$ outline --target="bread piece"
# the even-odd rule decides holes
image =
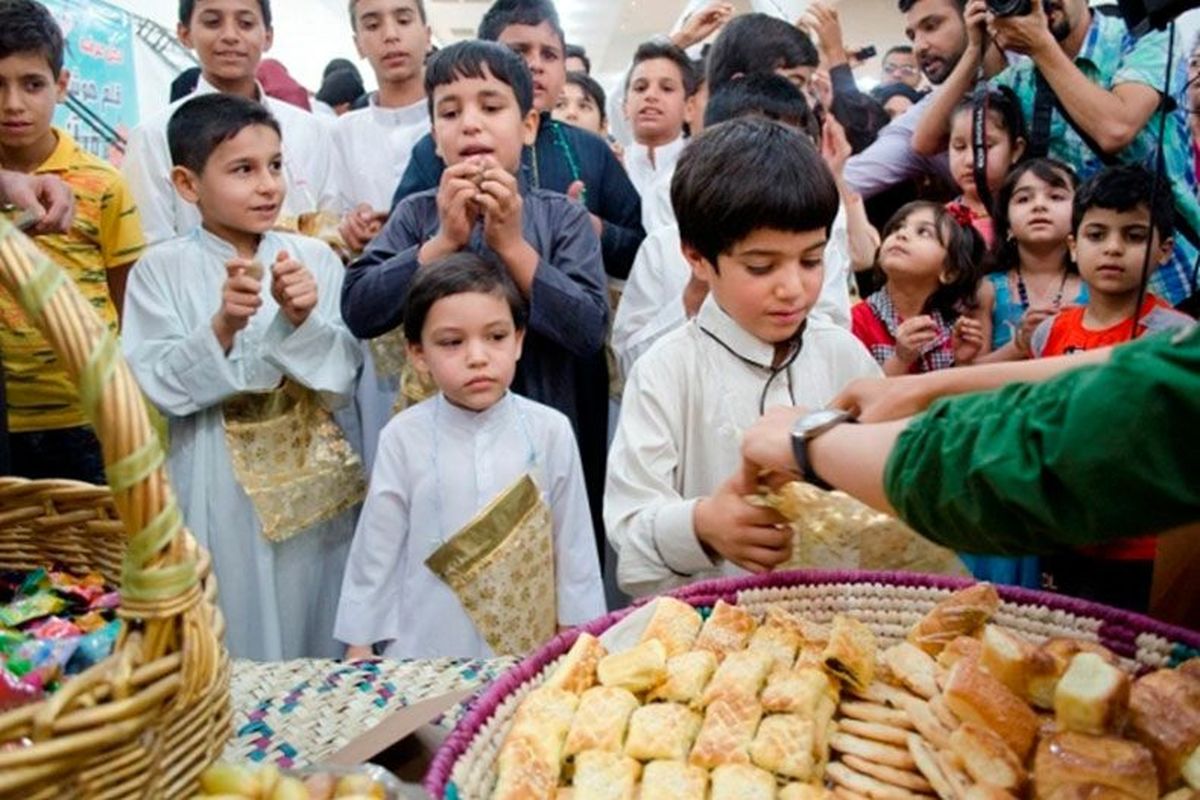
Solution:
[[[754,632],[747,648],[752,651],[765,653],[772,659],[774,668],[790,668],[794,663],[802,638],[796,629],[777,624],[773,624],[768,621]]]
[[[939,760],[937,752],[917,734],[910,734],[908,742],[908,751],[916,768],[929,783],[940,800],[959,800],[960,794],[956,785],[946,773]]]
[[[1063,732],[1042,740],[1039,744],[1034,763],[1034,779],[1035,793],[1038,798],[1049,798],[1065,787],[1083,784],[1093,784],[1124,793],[1138,800],[1155,800],[1158,796],[1158,777],[1150,751],[1138,743],[1113,737],[1100,737],[1070,732]]]
[[[778,670],[769,675],[761,699],[765,711],[773,713],[793,713],[811,717],[815,712],[822,697],[835,702],[837,695],[837,691],[827,674],[822,670],[814,668]]]
[[[833,781],[835,785],[876,800],[917,800],[917,795],[905,789],[897,787],[875,778],[856,771],[841,762],[833,762],[826,768],[826,777]]]
[[[1181,770],[1182,776],[1189,787],[1200,792],[1200,747],[1197,747],[1184,762]]]
[[[1200,657],[1196,657],[1183,662],[1177,667],[1177,671],[1200,682]]]
[[[902,747],[906,746],[908,734],[912,731],[907,727],[896,727],[889,725],[847,718],[842,718],[837,724],[837,729],[858,737]]]
[[[1165,787],[1172,787],[1179,781],[1185,760],[1200,746],[1200,683],[1177,670],[1161,669],[1143,676],[1134,682],[1131,690],[1128,735],[1148,747],[1153,754]]]
[[[669,703],[656,703],[636,709],[630,719],[628,733],[625,744],[625,754],[640,761],[665,760],[685,761],[701,725],[702,717],[684,705]]]
[[[706,706],[718,700],[733,700],[747,702],[757,701],[759,694],[765,683],[773,664],[773,658],[767,653],[748,650],[729,653],[718,667],[702,696],[701,705]]]
[[[834,676],[844,681],[852,691],[865,691],[873,681],[876,664],[877,646],[875,636],[868,627],[854,618],[839,614],[834,618],[829,641],[823,653],[823,665]]]
[[[1106,785],[1091,783],[1073,783],[1063,785],[1057,789],[1048,797],[1040,800],[1133,800],[1132,796]]]
[[[665,646],[668,657],[672,657],[688,651],[692,648],[703,623],[702,617],[694,607],[673,597],[663,596],[654,600],[654,611],[640,641],[658,640]]]
[[[627,690],[613,687],[595,687],[583,693],[567,736],[563,752],[565,760],[586,750],[604,750],[618,753],[622,751],[629,718],[639,706],[637,698]]]
[[[1075,656],[1056,687],[1054,704],[1056,721],[1060,729],[1096,735],[1120,731],[1127,715],[1130,693],[1130,678],[1123,670],[1110,664],[1094,653],[1082,652]]]
[[[848,754],[843,754],[840,759],[847,766],[862,774],[870,776],[896,787],[927,794],[933,792],[932,787],[927,780],[916,771],[912,770],[904,770],[878,764],[860,757]]]
[[[814,755],[814,721],[795,715],[768,715],[760,724],[749,751],[751,760],[756,766],[783,777],[803,781],[811,780],[817,777]]]
[[[927,702],[914,698],[905,704],[905,712],[913,726],[926,740],[937,748],[943,750],[949,748],[949,742],[950,736],[956,726],[946,726],[932,710]]]
[[[958,636],[949,643],[937,656],[937,664],[949,671],[962,658],[979,659],[982,653],[982,643],[980,639],[969,636]]]
[[[965,722],[950,734],[949,741],[950,750],[956,754],[968,775],[979,783],[989,784],[1016,793],[1024,784],[1027,776],[1021,761],[997,734],[986,728]]]
[[[630,649],[605,656],[597,665],[597,674],[600,684],[609,687],[622,688],[634,693],[646,692],[661,683],[667,678],[666,663],[666,650],[664,645],[656,639],[645,641]]]
[[[720,659],[724,658],[728,653],[744,649],[757,626],[753,616],[747,611],[737,606],[731,605],[719,599],[714,606],[711,614],[704,623],[692,649],[712,651]]]
[[[545,682],[544,687],[563,689],[579,695],[597,683],[596,671],[597,664],[607,653],[603,645],[596,637],[586,633],[581,633],[576,640],[559,666]]]
[[[1163,796],[1161,800],[1200,800],[1200,792],[1190,787],[1184,787],[1173,791]]]
[[[574,693],[558,688],[542,687],[529,693],[521,703],[514,716],[513,724],[505,743],[506,748],[510,742],[522,739],[532,743],[536,755],[539,760],[555,765],[555,773],[557,777],[557,765],[561,760],[562,748],[580,700]],[[503,760],[503,748],[500,756]]]
[[[641,800],[705,800],[708,787],[708,774],[706,770],[678,761],[653,761],[645,766],[642,779]]]
[[[697,650],[684,653],[671,657],[667,662],[667,676],[665,681],[650,691],[647,697],[648,702],[660,700],[688,704],[699,708],[701,696],[717,667],[717,657],[713,652]]]
[[[776,783],[773,775],[749,764],[725,764],[714,769],[711,776],[712,786],[710,800],[776,800]]]
[[[838,706],[843,716],[856,720],[902,728],[913,727],[905,711],[900,709],[872,702],[846,700]]]
[[[994,587],[987,583],[979,583],[955,593],[939,603],[910,630],[907,640],[935,657],[952,641],[960,636],[977,636],[999,608],[1000,599]]]
[[[709,769],[725,764],[750,764],[749,749],[762,717],[762,706],[755,701],[740,698],[731,700],[724,699],[715,701],[707,707],[704,720],[688,759],[691,764]]]
[[[938,693],[936,678],[936,662],[929,654],[909,642],[903,642],[883,651],[882,658],[899,683],[921,697],[928,699]]]
[[[910,753],[904,749],[872,741],[841,732],[836,732],[830,738],[830,745],[833,750],[840,753],[858,756],[877,763],[901,769],[912,769],[916,766]]]
[[[1096,643],[1072,638],[1056,638],[1048,640],[1041,646],[1040,651],[1052,660],[1053,666],[1046,662],[1039,671],[1030,675],[1027,697],[1037,707],[1049,710],[1054,709],[1054,693],[1058,681],[1065,672],[1074,656],[1081,652],[1093,652],[1115,666],[1119,665],[1116,656],[1106,648]]]
[[[832,800],[833,796],[831,792],[823,786],[803,783],[789,783],[778,791],[777,800]]]
[[[1057,671],[1054,659],[1019,634],[997,625],[987,625],[982,636],[979,657],[981,666],[1018,696],[1030,700],[1029,685],[1032,679],[1054,675]]]
[[[1014,795],[1000,788],[986,784],[977,784],[970,787],[963,796],[962,800],[1018,800]]]
[[[995,678],[982,670],[978,663],[963,659],[951,670],[943,696],[946,705],[960,720],[980,724],[999,734],[1023,762],[1031,752],[1038,729],[1038,718],[1028,705]]]
[[[547,761],[544,756],[544,749],[537,741],[524,737],[514,737],[510,735],[506,740],[499,754],[497,764],[497,783],[492,795],[492,800],[555,800],[561,764]]]
[[[578,754],[575,760],[575,770],[572,783],[574,790],[573,800],[637,800],[637,783],[642,767],[636,760],[620,754],[608,751],[588,750]]]

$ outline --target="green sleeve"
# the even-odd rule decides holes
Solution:
[[[1119,348],[1106,366],[1082,368],[1041,384],[1014,385],[996,392],[940,401],[903,431],[884,471],[885,491],[900,517],[931,539],[959,551],[1004,554],[1040,553],[1117,538],[1162,532],[1200,518],[1200,436],[1195,432],[1200,415],[1200,327],[1180,335],[1164,334]]]

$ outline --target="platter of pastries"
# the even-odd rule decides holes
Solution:
[[[687,603],[664,596],[642,609],[638,633],[621,641],[582,634],[542,684],[522,698],[499,748],[492,800],[914,800],[1005,800],[1012,797],[1057,800],[1200,800],[1200,658],[1139,675],[1105,646],[1080,638],[1033,639],[996,621],[1001,598],[990,584],[976,584],[946,597],[894,643],[880,642],[870,628],[846,613],[820,625],[775,604],[755,612],[720,601],[702,612]]]

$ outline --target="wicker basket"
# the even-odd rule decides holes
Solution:
[[[101,441],[111,489],[67,481],[0,480],[0,569],[28,570],[54,561],[74,570],[96,571],[121,588],[124,632],[112,656],[74,678],[45,700],[0,715],[0,797],[43,798],[170,798],[191,796],[200,773],[219,755],[230,732],[229,658],[221,643],[224,623],[216,606],[216,588],[208,556],[186,530],[166,478],[163,453],[148,420],[140,392],[111,334],[69,279],[26,238],[0,218],[0,281],[44,334],[81,390],[83,405]]]
[[[906,573],[795,571],[750,578],[709,581],[686,587],[671,594],[697,607],[710,607],[719,599],[758,611],[776,603],[817,622],[829,622],[836,613],[849,613],[868,625],[886,646],[899,642],[919,619],[941,599],[973,582],[965,579]],[[424,783],[431,797],[448,800],[476,800],[490,796],[495,780],[495,761],[520,701],[546,678],[583,630],[598,636],[634,610],[625,609],[562,634],[500,679],[486,692],[438,752]],[[1126,661],[1127,666],[1150,669],[1169,665],[1200,653],[1200,635],[1127,612],[1058,595],[1000,585],[1001,607],[996,620],[1038,642],[1052,636],[1067,636],[1101,642]]]

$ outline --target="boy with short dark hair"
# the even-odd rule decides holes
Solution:
[[[676,162],[686,142],[684,135],[685,122],[692,112],[699,83],[690,59],[684,51],[669,43],[647,42],[639,46],[634,55],[625,91],[624,111],[633,131],[633,144],[627,149],[624,163],[633,183],[643,198],[643,210],[647,205],[647,194],[659,180],[669,181]],[[643,225],[648,231],[651,227],[643,213]]]
[[[584,208],[559,194],[529,187],[519,172],[523,148],[537,136],[539,114],[533,107],[533,83],[525,63],[509,49],[491,42],[469,41],[450,46],[431,57],[425,74],[436,144],[447,164],[438,188],[413,195],[399,205],[380,234],[347,273],[341,308],[352,331],[363,339],[379,336],[401,325],[403,301],[417,272],[454,252],[467,251],[492,255],[507,271],[530,305],[529,331],[514,388],[519,393],[562,411],[574,424],[577,434],[591,421],[582,407],[576,376],[586,360],[601,352],[607,325],[607,307],[600,245]]]
[[[726,25],[714,42],[707,58],[709,87],[711,94],[736,76],[773,72],[787,78],[803,92],[810,93],[810,82],[819,62],[819,55],[810,37],[794,25],[763,13],[752,13],[737,16]]]
[[[1148,292],[1139,307],[1143,265],[1149,248],[1151,272],[1173,259],[1174,203],[1166,184],[1153,196],[1154,176],[1141,166],[1129,165],[1104,169],[1077,191],[1074,203],[1071,254],[1088,289],[1088,304],[1071,307],[1044,321],[1032,335],[1031,352],[1036,357],[1055,356],[1118,345],[1142,336],[1191,328],[1195,321]],[[1152,536],[1118,541],[1067,555],[1042,558],[1048,588],[1141,612],[1148,608],[1157,540]]]
[[[301,215],[316,212],[337,212],[339,204],[327,128],[310,113],[266,95],[256,77],[259,63],[274,41],[270,0],[180,0],[178,35],[183,44],[195,51],[203,70],[195,92],[187,97],[216,92],[237,95],[262,103],[278,121],[284,134],[285,172],[288,188],[279,223],[280,227],[298,231]],[[130,135],[122,169],[142,212],[143,227],[148,244],[155,244],[189,232],[201,222],[199,212],[174,191],[171,179],[172,166],[167,139],[167,125],[186,97],[142,122]]]
[[[210,93],[186,101],[172,117],[167,131],[174,187],[202,216],[202,223],[187,234],[151,249],[131,272],[123,340],[124,352],[144,393],[168,418],[171,445],[167,464],[189,529],[210,553],[222,590],[219,598],[229,624],[225,639],[236,656],[261,660],[340,656],[332,634],[341,574],[365,485],[362,465],[328,410],[349,400],[360,361],[359,344],[346,329],[337,310],[344,270],[334,251],[317,239],[274,231],[286,190],[279,124],[261,104],[231,94]]]
[[[75,217],[69,232],[38,235],[34,241],[54,261],[66,271],[111,331],[117,331],[127,273],[142,251],[143,241],[137,208],[117,169],[82,149],[66,131],[51,125],[56,105],[65,98],[70,76],[64,65],[64,36],[48,10],[34,0],[0,0],[0,94],[4,99],[0,129],[0,168],[32,175],[56,176],[67,183],[75,197]],[[7,414],[11,435],[12,473],[29,478],[68,478],[99,484],[106,482],[100,446],[87,422],[89,410],[82,408],[78,391],[43,337],[7,293],[0,293],[0,344],[7,387]]]
[[[771,569],[791,556],[790,533],[775,513],[749,505],[741,487],[725,480],[740,469],[740,435],[769,407],[779,405],[824,406],[853,378],[880,375],[877,364],[851,333],[810,314],[822,289],[824,251],[839,204],[838,186],[811,142],[776,122],[745,117],[717,125],[695,139],[681,157],[671,189],[683,250],[695,277],[708,285],[709,292],[692,321],[665,336],[640,358],[628,376],[617,433],[610,456],[604,519],[618,557],[617,579],[624,590],[641,596],[701,578]]]

